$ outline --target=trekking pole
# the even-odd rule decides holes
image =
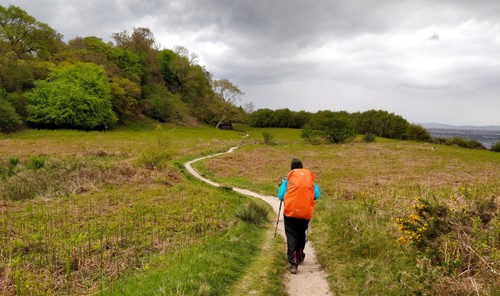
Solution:
[[[281,209],[282,205],[282,202],[284,201],[280,200],[280,204],[278,213],[278,217],[277,219],[275,232],[274,237],[276,236],[278,225],[280,214]]]

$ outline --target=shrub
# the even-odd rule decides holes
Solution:
[[[453,137],[445,139],[445,143],[446,145],[462,147],[462,148],[477,149],[486,149],[480,142],[473,140],[469,140],[465,139],[462,137]]]
[[[35,170],[40,169],[44,166],[45,162],[45,159],[41,157],[34,156],[32,157],[31,157],[29,161],[26,166],[27,166],[27,168],[33,169]]]
[[[494,144],[492,146],[490,150],[496,152],[500,152],[500,141],[499,141]]]
[[[48,80],[38,81],[35,88],[28,94],[30,115],[27,121],[35,125],[59,128],[94,129],[102,129],[108,128],[117,122],[116,116],[112,109],[110,90],[107,76],[103,70],[99,66],[89,63],[76,63],[76,64],[55,70],[50,74]]]
[[[274,143],[274,135],[271,133],[267,131],[263,131],[265,132],[262,132],[264,144],[269,145],[273,145]]]
[[[375,136],[372,134],[365,134],[363,137],[363,141],[367,143],[371,142],[375,142],[376,140]]]
[[[425,267],[419,267],[428,278],[421,278],[416,284],[431,294],[441,294],[452,289],[445,282],[457,284],[470,279],[482,283],[484,288],[492,288],[491,283],[498,283],[499,275],[497,271],[500,267],[499,261],[500,251],[498,247],[499,224],[498,209],[495,195],[487,199],[474,197],[471,190],[466,186],[461,186],[447,197],[433,198],[416,197],[416,202],[413,206],[413,212],[408,217],[395,219],[398,227],[402,234],[397,241],[404,244],[408,243],[416,248],[418,258],[417,265],[427,261]],[[474,290],[469,290],[463,285],[461,294],[473,294]],[[438,273],[442,274],[436,277],[442,282],[436,282],[432,277]]]
[[[16,168],[19,162],[19,159],[17,158],[11,158],[6,162],[8,163],[4,164],[1,161],[0,164],[0,178],[4,178],[12,176],[16,173]]]
[[[253,224],[259,226],[263,226],[266,221],[268,221],[268,209],[263,206],[258,204],[254,202],[250,202],[242,208],[236,213],[236,217],[241,220],[245,222]]]

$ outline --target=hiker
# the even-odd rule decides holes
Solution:
[[[306,231],[314,209],[314,200],[320,197],[320,191],[314,180],[314,175],[310,170],[304,169],[301,160],[294,158],[291,163],[291,170],[281,184],[278,191],[278,198],[284,202],[284,217],[285,231],[287,239],[287,249],[288,269],[292,274],[296,274],[298,266],[305,259],[304,249],[306,241]]]

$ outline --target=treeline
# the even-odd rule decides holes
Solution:
[[[160,49],[151,31],[147,28],[134,28],[132,32],[125,31],[112,34],[113,42],[107,43],[96,37],[78,37],[66,43],[62,41],[62,36],[48,25],[38,21],[17,6],[0,7],[0,115],[0,132],[12,132],[27,125],[38,127],[90,129],[107,129],[118,123],[148,117],[164,122],[184,123],[195,121],[214,124],[224,119],[243,120],[244,110],[234,105],[234,98],[242,94],[240,90],[226,79],[214,80],[211,73],[197,62],[197,56],[181,46],[170,49]]]
[[[310,139],[320,137],[334,143],[342,142],[358,134],[405,140],[406,139],[421,141],[431,141],[432,138],[426,129],[418,125],[412,124],[402,117],[393,113],[381,110],[371,110],[364,112],[349,113],[344,111],[335,112],[326,110],[313,113],[302,111],[297,112],[286,109],[273,110],[267,109],[260,109],[250,114],[250,124],[255,127],[282,127],[304,129],[303,138]]]

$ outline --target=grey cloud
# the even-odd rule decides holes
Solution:
[[[435,114],[449,114],[440,110],[455,99],[459,99],[464,112],[484,106],[488,101],[488,115],[492,124],[499,124],[500,111],[493,116],[494,110],[500,110],[500,90],[499,43],[500,0],[461,0],[447,1],[425,0],[359,0],[355,1],[327,0],[308,1],[302,0],[116,0],[109,1],[82,0],[5,0],[3,5],[18,5],[39,20],[47,23],[69,40],[79,36],[95,35],[109,41],[112,33],[140,26],[149,27],[156,36],[161,36],[160,43],[168,47],[171,43],[170,39],[181,40],[188,49],[197,53],[215,75],[233,81],[246,93],[245,97],[259,102],[258,107],[276,107],[301,108],[300,97],[309,95],[307,105],[311,108],[329,106],[333,97],[340,98],[337,103],[351,109],[367,107],[392,109],[418,121],[423,106],[412,108],[419,102],[425,101]],[[223,48],[220,52],[207,52],[210,45],[213,51]]]

